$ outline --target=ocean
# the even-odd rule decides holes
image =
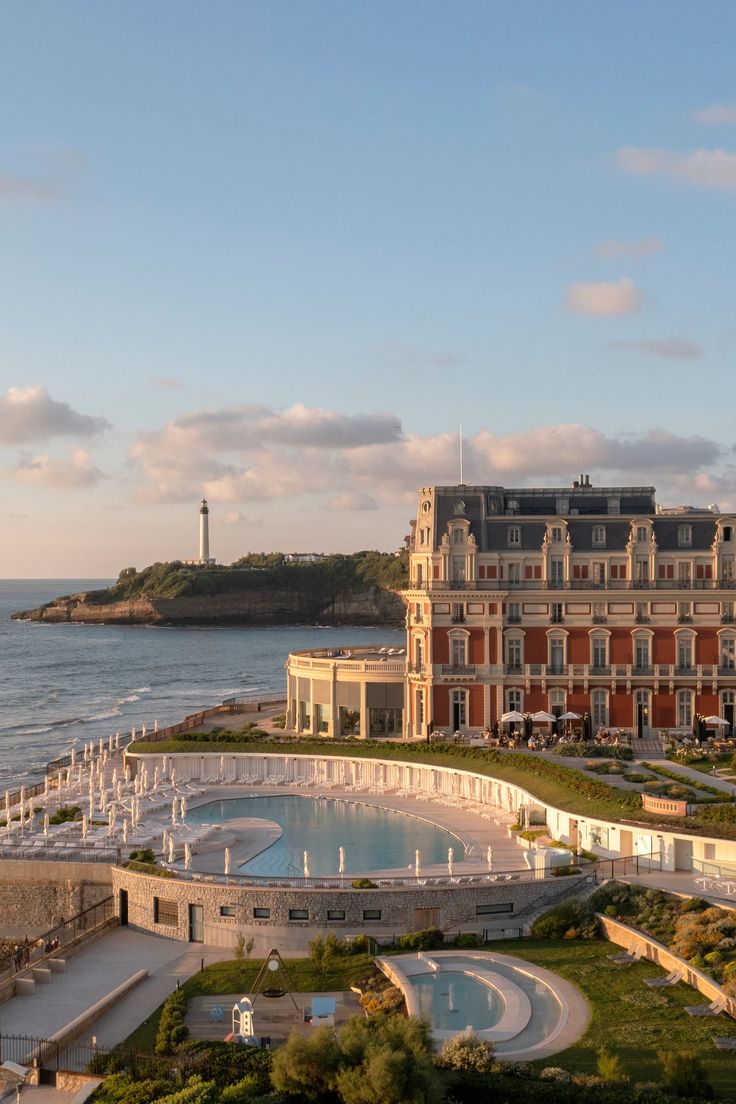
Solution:
[[[112,580],[0,580],[0,788],[41,778],[47,762],[92,739],[159,721],[160,725],[178,722],[184,715],[242,694],[271,694],[285,689],[284,664],[289,651],[345,644],[386,643],[395,646],[405,643],[403,629],[386,627],[179,627],[55,624],[9,621],[12,612],[32,608],[57,596],[108,585]]]

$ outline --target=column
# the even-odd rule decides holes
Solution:
[[[369,723],[367,704],[367,687],[364,678],[360,683],[360,728],[359,735],[361,739],[367,739],[369,734]]]

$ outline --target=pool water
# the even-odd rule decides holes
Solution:
[[[436,1029],[462,1032],[469,1025],[478,1030],[490,1028],[497,1022],[503,1008],[502,1002],[495,989],[475,977],[459,972],[442,969],[436,973],[419,975],[410,979],[415,989],[421,1016],[429,1020]]]
[[[416,989],[423,1015],[427,1015],[433,1028],[440,1030],[463,1031],[468,1024],[479,1030],[492,1027],[501,1014],[500,999],[491,988],[481,982],[462,973],[463,969],[476,970],[480,967],[488,969],[514,983],[528,996],[532,1009],[532,1015],[527,1025],[514,1038],[495,1043],[497,1054],[516,1053],[538,1046],[553,1033],[564,1015],[561,1004],[546,984],[503,961],[490,957],[464,958],[452,956],[451,970],[441,965],[439,972],[430,979],[426,974],[409,976],[407,980]],[[452,978],[452,1004],[462,1010],[457,1014],[450,1011],[450,998],[440,994],[450,992],[446,979]],[[433,1000],[431,986],[438,987]],[[465,982],[458,982],[458,975]]]
[[[421,850],[422,866],[447,863],[448,848],[453,847],[456,863],[463,858],[463,844],[452,833],[427,821],[400,812],[342,799],[287,794],[245,797],[215,801],[189,811],[186,819],[192,823],[224,823],[230,819],[247,817],[262,818],[274,821],[282,827],[283,836],[265,850],[239,867],[240,872],[260,876],[286,877],[303,875],[303,852],[308,849],[310,875],[334,877],[339,871],[339,847],[345,850],[345,872],[352,875],[380,870],[392,870],[401,875],[414,870],[416,849]]]

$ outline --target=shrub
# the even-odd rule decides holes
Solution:
[[[399,949],[408,951],[415,950],[429,950],[441,948],[444,944],[444,940],[443,933],[437,929],[429,929],[411,933],[400,936],[396,943]]]
[[[600,1077],[607,1081],[619,1082],[627,1080],[621,1061],[619,1056],[612,1053],[605,1049],[601,1049],[598,1053],[597,1058],[597,1070]]]
[[[79,806],[74,805],[70,806],[61,806],[49,819],[49,823],[56,825],[81,819],[82,814]],[[13,817],[14,820],[20,817]]]
[[[362,878],[351,881],[352,888],[361,889],[371,889],[378,888],[377,883],[368,878]]]
[[[455,944],[458,949],[477,949],[484,945],[482,935],[472,932],[467,932],[458,934]]]
[[[531,931],[533,937],[540,939],[582,938],[594,938],[597,932],[597,922],[592,909],[588,901],[565,901],[556,905],[534,921]]]
[[[693,1050],[660,1052],[658,1056],[663,1065],[663,1079],[665,1087],[672,1093],[679,1097],[712,1098],[713,1090],[707,1078],[701,1058],[698,1052]]]
[[[129,859],[143,863],[147,863],[151,864],[155,863],[155,858],[154,851],[150,848],[135,850],[130,852]]]
[[[164,1003],[159,1022],[154,1052],[158,1055],[173,1054],[188,1036],[188,1029],[183,1022],[188,1002],[183,990],[177,989]]]
[[[484,1072],[490,1072],[495,1066],[495,1050],[492,1042],[480,1039],[474,1032],[470,1031],[450,1037],[445,1041],[435,1061],[435,1065],[439,1068],[465,1071]]]

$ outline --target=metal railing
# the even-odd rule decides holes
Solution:
[[[599,581],[590,579],[550,580],[517,580],[492,578],[469,580],[427,580],[407,588],[409,590],[440,591],[466,591],[481,590],[504,591],[534,590],[539,591],[599,591],[614,590],[618,591],[641,590],[661,591],[706,590],[736,590],[736,579],[656,579],[652,580],[610,579]]]
[[[116,864],[120,857],[120,848],[113,844],[106,844],[100,847],[69,842],[56,845],[34,844],[24,845],[23,841],[17,842],[12,839],[0,839],[0,860],[24,861],[82,862]]]

